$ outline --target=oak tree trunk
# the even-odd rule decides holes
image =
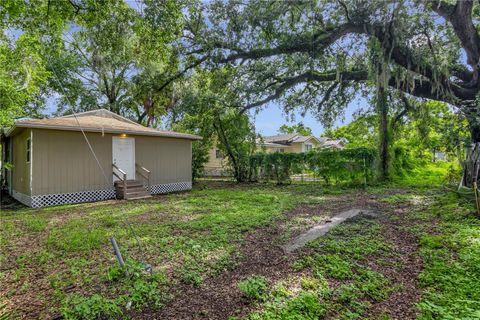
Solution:
[[[475,117],[470,114],[466,116],[469,122],[472,144],[472,148],[463,164],[464,169],[463,176],[463,186],[468,187],[473,187],[474,183],[478,181],[479,176],[480,160],[480,124]]]
[[[387,95],[385,91],[385,87],[381,85],[377,88],[376,106],[379,117],[379,178],[382,182],[390,179],[390,152],[389,148],[390,144],[390,136],[389,127],[388,110]]]

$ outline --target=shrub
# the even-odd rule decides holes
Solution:
[[[349,181],[353,183],[364,183],[365,180],[371,180],[373,175],[375,156],[375,150],[367,148],[351,148],[353,149],[335,150],[327,150],[323,149],[310,151],[305,153],[258,153],[252,156],[250,160],[251,172],[250,180],[254,181],[261,180],[273,180],[278,184],[289,183],[291,175],[307,171],[323,178],[328,185],[334,181],[336,182]]]
[[[237,284],[241,292],[243,297],[249,300],[264,300],[266,296],[267,292],[267,286],[268,286],[266,278],[262,276],[252,276],[241,282]]]

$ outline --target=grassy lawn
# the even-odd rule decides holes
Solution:
[[[389,215],[379,220],[363,217],[353,219],[334,229],[326,236],[309,243],[307,248],[292,265],[293,272],[290,278],[261,287],[262,296],[253,296],[245,286],[244,282],[238,286],[258,309],[244,318],[252,320],[281,319],[390,319],[394,318],[411,319],[480,319],[480,292],[479,287],[480,267],[480,222],[472,213],[474,206],[457,197],[454,193],[446,194],[436,188],[432,191],[408,190],[410,192],[380,197],[379,201],[394,206],[382,208]],[[255,283],[259,276],[252,276],[247,282]],[[420,261],[415,275],[415,260]],[[415,299],[409,300],[407,295],[413,295]],[[382,190],[371,190],[375,193]]]
[[[471,215],[472,205],[451,193],[446,193],[437,187],[377,187],[366,190],[326,188],[316,184],[295,184],[287,186],[261,185],[235,185],[227,182],[217,183],[198,184],[191,192],[155,197],[151,199],[126,202],[112,201],[38,209],[2,210],[0,237],[0,301],[13,319],[48,318],[56,314],[68,319],[141,318],[145,310],[151,313],[172,309],[171,303],[183,299],[181,290],[198,293],[198,301],[215,293],[220,301],[228,296],[232,306],[222,318],[243,319],[317,319],[321,318],[362,319],[416,318],[425,319],[480,318],[480,222]],[[244,262],[253,259],[253,245],[248,248],[253,235],[277,247],[312,226],[343,210],[354,207],[369,207],[381,213],[378,218],[360,216],[348,221],[289,257],[280,257],[278,266],[268,266],[269,270],[246,268]],[[126,259],[130,276],[126,277],[118,266],[109,241],[112,236],[116,238]],[[220,284],[230,278],[230,293],[220,294]],[[153,266],[153,276],[143,270],[146,263]],[[204,319],[221,317],[203,315]]]
[[[201,287],[203,278],[217,274],[234,267],[237,246],[246,232],[269,224],[287,210],[301,203],[317,204],[322,200],[316,193],[302,194],[302,187],[269,188],[265,187],[213,188],[202,186],[186,193],[157,197],[150,200],[126,202],[105,202],[38,209],[26,209],[18,211],[2,211],[1,248],[0,261],[3,267],[0,276],[3,300],[12,307],[16,306],[18,315],[45,317],[50,314],[63,314],[70,318],[80,317],[95,318],[100,315],[116,317],[128,303],[132,309],[139,309],[145,306],[161,307],[170,297],[165,294],[166,288],[180,282]],[[126,281],[115,260],[109,241],[110,236],[115,237],[123,252],[133,276]],[[150,277],[142,271],[142,261],[153,266],[154,276]]]

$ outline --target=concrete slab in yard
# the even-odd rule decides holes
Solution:
[[[332,228],[340,224],[348,219],[352,218],[360,214],[362,214],[375,217],[378,216],[376,213],[370,210],[360,209],[350,209],[332,217],[328,222],[315,226],[291,241],[284,248],[287,253],[291,253],[297,249],[302,247],[308,242],[316,239],[324,235]]]

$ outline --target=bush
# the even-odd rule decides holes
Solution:
[[[239,289],[241,292],[243,297],[249,300],[264,300],[266,296],[267,292],[267,286],[268,286],[266,278],[262,276],[252,276],[238,284]]]
[[[291,174],[298,174],[306,171],[313,173],[317,176],[322,177],[326,183],[348,181],[353,183],[362,184],[366,180],[371,180],[373,175],[375,156],[375,150],[367,148],[351,148],[353,149],[335,150],[327,150],[323,149],[310,151],[306,153],[259,153],[252,156],[250,160],[250,165],[251,169],[250,180],[255,181],[262,180],[266,181],[273,180],[278,184],[289,183]]]

